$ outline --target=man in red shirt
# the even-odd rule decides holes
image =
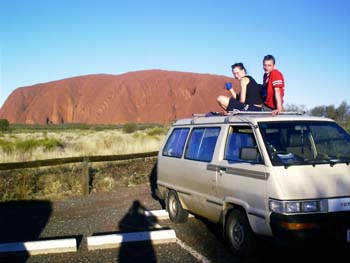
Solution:
[[[263,79],[263,83],[266,93],[266,97],[264,103],[264,111],[272,111],[272,115],[277,115],[283,111],[283,101],[285,84],[284,82],[284,78],[281,72],[275,69],[275,58],[271,55],[266,55],[263,60],[263,66],[265,73]]]

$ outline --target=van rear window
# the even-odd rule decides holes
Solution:
[[[185,143],[189,132],[189,128],[175,128],[172,132],[165,146],[163,151],[163,155],[166,156],[172,157],[181,158],[183,153]]]
[[[210,127],[208,128],[194,128],[190,136],[185,155],[185,159],[198,160],[198,161],[211,162],[215,148],[216,143],[220,132],[220,127]]]

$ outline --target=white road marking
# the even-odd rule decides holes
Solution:
[[[144,211],[144,215],[147,217],[154,217],[158,220],[162,220],[169,219],[169,217],[168,213],[165,209],[163,210],[158,210]],[[189,216],[190,218],[195,217],[191,214],[189,214]]]
[[[145,216],[148,217],[154,217],[158,220],[168,219],[169,218],[168,216],[168,212],[165,211],[167,210],[157,210],[147,211],[148,210],[144,211]]]
[[[77,252],[77,243],[75,238],[70,239],[50,240],[36,241],[20,242],[8,243],[4,243],[0,244],[0,253],[21,252],[26,252],[31,255],[46,254],[52,253]]]
[[[198,252],[179,239],[177,237],[176,243],[180,245],[180,246],[194,257],[200,261],[200,262],[205,263],[211,263],[211,261],[204,256],[202,255]]]
[[[159,230],[155,231],[136,232],[124,233],[118,233],[114,234],[97,236],[87,237],[88,250],[102,249],[109,248],[115,248],[119,247],[123,244],[127,243],[151,241],[152,244],[156,244],[176,242],[176,235],[174,230]]]

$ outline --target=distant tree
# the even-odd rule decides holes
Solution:
[[[322,116],[330,118],[334,120],[338,123],[344,128],[348,131],[350,131],[350,105],[345,101],[344,101],[337,107],[333,106],[335,105],[330,105],[326,106],[324,105],[315,107],[310,110],[310,114],[313,115],[318,116]]]
[[[350,124],[350,106],[347,102],[343,101],[339,106],[337,109],[337,117],[339,121],[339,122],[344,123],[344,124],[349,126]]]
[[[309,111],[311,115],[318,116],[326,116],[325,111],[325,107],[327,106],[317,106],[313,108]]]
[[[0,132],[5,132],[9,130],[9,121],[6,119],[0,119]]]
[[[307,111],[307,109],[305,105],[301,105],[291,104],[288,103],[283,106],[284,107],[284,111],[293,112],[300,112]]]
[[[124,125],[123,128],[123,132],[126,133],[132,133],[136,131],[137,131],[138,127],[136,123],[128,123]]]
[[[334,105],[328,105],[330,106],[326,106],[325,110],[326,112],[326,116],[333,119],[337,121],[337,111]]]

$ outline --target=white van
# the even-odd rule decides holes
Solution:
[[[158,196],[165,200],[170,219],[176,223],[185,222],[189,212],[222,224],[225,237],[234,253],[245,256],[253,250],[255,234],[279,238],[302,237],[326,237],[339,242],[350,242],[350,136],[335,121],[325,118],[308,116],[296,113],[283,113],[277,116],[262,112],[234,112],[229,116],[204,117],[200,116],[176,121],[172,126],[159,152],[157,177]]]

